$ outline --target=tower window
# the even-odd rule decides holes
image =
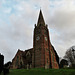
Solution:
[[[48,57],[47,59],[47,64],[48,62]]]
[[[41,23],[40,26],[42,25]]]

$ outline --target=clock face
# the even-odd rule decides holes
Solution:
[[[41,38],[38,36],[37,35],[36,40],[39,40]]]
[[[47,41],[47,37],[45,37],[46,42]]]

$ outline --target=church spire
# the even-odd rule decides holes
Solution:
[[[38,20],[37,26],[41,25],[45,25],[45,23],[42,13],[41,9],[40,8],[40,12]]]

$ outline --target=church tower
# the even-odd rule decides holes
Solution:
[[[51,44],[49,36],[49,33],[47,25],[45,23],[42,13],[41,9],[40,12],[38,20],[37,25],[35,25],[34,31],[33,42],[33,46],[32,59],[32,67],[35,68],[47,68],[45,69],[50,68],[59,68],[58,63],[56,59],[56,56],[55,51],[52,45]]]

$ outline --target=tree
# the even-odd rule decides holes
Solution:
[[[75,46],[73,46],[67,50],[65,54],[64,58],[68,60],[68,62],[72,65],[70,66],[75,67]]]
[[[68,66],[68,61],[64,59],[63,58],[60,62],[59,66],[60,68],[64,68]]]

